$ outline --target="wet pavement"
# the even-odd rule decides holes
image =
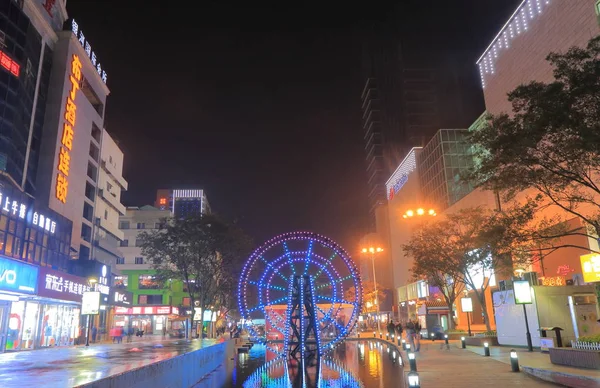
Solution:
[[[56,348],[0,354],[0,388],[16,387],[22,388],[31,387],[58,388],[73,387],[125,372],[170,358],[191,351],[214,344],[217,340],[165,340],[148,338],[131,343],[113,344],[93,344],[88,347],[83,346]]]

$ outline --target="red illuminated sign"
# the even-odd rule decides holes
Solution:
[[[0,52],[0,64],[8,71],[17,77],[19,77],[20,71],[20,65],[11,58],[5,53],[1,51]]]
[[[159,205],[166,205],[166,198],[160,198],[159,201]]]
[[[131,308],[123,307],[115,307],[115,315],[160,315],[178,314],[178,310],[176,307],[166,306],[136,306]]]
[[[566,284],[566,280],[564,276],[555,276],[553,277],[544,277],[540,278],[542,281],[542,285],[545,286],[552,286],[550,287],[559,286],[565,286]]]

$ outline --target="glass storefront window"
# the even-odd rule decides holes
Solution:
[[[38,344],[42,347],[59,346],[66,346],[73,345],[77,333],[80,311],[78,307],[63,305],[43,305],[43,309],[41,331]]]
[[[23,327],[23,320],[25,309],[25,302],[21,301],[12,303],[9,319],[7,340],[6,343],[6,350],[19,350],[21,345],[21,334]]]
[[[114,281],[114,286],[115,288],[126,289],[128,285],[128,276],[115,276]]]
[[[34,302],[27,302],[25,308],[25,313],[23,323],[23,330],[22,335],[21,350],[34,348],[37,328],[38,318],[39,304]]]
[[[159,289],[160,285],[157,280],[155,276],[151,275],[139,275],[138,286],[139,289]]]

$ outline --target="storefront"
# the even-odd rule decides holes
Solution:
[[[133,328],[134,332],[143,331],[144,335],[159,334],[163,335],[163,329],[168,332],[178,328],[174,327],[180,323],[177,319],[179,316],[179,311],[177,307],[169,306],[135,306],[130,308],[124,307],[115,307],[114,325],[116,326]]]

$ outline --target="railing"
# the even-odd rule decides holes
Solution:
[[[600,351],[600,343],[585,342],[581,341],[576,341],[572,340],[571,342],[572,346],[573,349],[588,350]]]

